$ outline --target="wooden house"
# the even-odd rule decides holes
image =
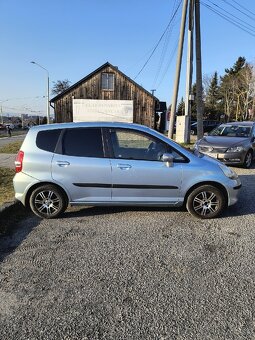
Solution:
[[[159,106],[159,100],[149,92],[123,73],[116,67],[107,62],[97,69],[76,83],[60,94],[50,100],[51,106],[55,109],[55,122],[69,122],[73,121],[73,99],[115,100],[128,100],[133,101],[133,122],[145,125],[154,128],[156,123],[155,118],[156,111]]]

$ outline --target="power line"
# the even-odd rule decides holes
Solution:
[[[233,0],[232,1],[238,5],[238,6],[242,8],[246,11],[251,14],[255,17],[255,13],[251,11],[237,2],[238,1]]]
[[[158,89],[162,83],[164,79],[168,72],[170,66],[176,53],[178,45],[178,38],[177,38],[173,48],[170,54],[169,60],[166,66],[158,83],[155,87],[157,88],[155,89]]]
[[[230,6],[235,9],[249,18],[254,21],[254,18],[242,11],[232,4],[227,1],[228,0],[221,0]]]
[[[159,62],[157,71],[155,75],[152,87],[155,87],[163,65],[166,55],[169,45],[170,38],[173,32],[174,25],[174,21],[173,21],[167,33],[162,50]],[[176,8],[177,2],[176,0],[174,2],[172,11],[171,16],[172,16]]]
[[[33,113],[42,112],[40,113],[44,112],[40,110],[35,111],[37,110],[32,110],[31,108],[27,108],[23,107],[24,108],[15,107],[1,106],[6,109],[10,110],[14,111],[13,110],[17,112],[18,111],[28,112],[28,111]]]
[[[4,100],[0,100],[0,102],[7,101],[16,100],[31,99],[38,99],[45,98],[45,96],[37,96],[35,97],[25,97],[13,98],[9,98]]]
[[[228,14],[229,14],[236,19],[244,23],[244,27],[245,25],[248,29],[250,28],[246,26],[250,26],[253,29],[255,30],[255,26],[253,26],[249,24],[245,21],[241,19],[233,14],[228,12],[228,11],[221,7],[211,1],[208,1],[216,7],[225,12]]]
[[[255,34],[251,33],[254,32],[254,31],[250,29],[247,29],[244,25],[237,22],[230,17],[224,14],[213,8],[209,5],[201,1],[201,4],[207,8],[221,17],[235,26],[244,31],[250,35],[254,37],[255,37]]]
[[[146,66],[155,52],[163,38],[168,30],[168,29],[175,17],[177,13],[182,1],[180,0],[176,10],[175,11],[173,15],[170,20],[170,21],[167,26],[160,38],[156,45],[152,51],[149,57],[142,67],[138,73],[134,78],[134,80],[139,76]]]

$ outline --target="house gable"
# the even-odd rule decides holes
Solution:
[[[65,122],[72,121],[72,116],[73,112],[72,103],[72,99],[86,99],[109,100],[132,100],[134,109],[134,122],[143,124],[154,128],[155,118],[155,107],[158,102],[158,99],[145,89],[123,73],[116,67],[107,62],[96,70],[73,85],[65,91],[51,99],[50,102],[54,104],[55,112],[55,120],[58,122]]]

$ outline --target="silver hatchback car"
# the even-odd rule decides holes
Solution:
[[[236,173],[221,163],[201,154],[197,156],[161,134],[144,126],[134,124],[116,123],[103,123],[72,123],[45,125],[34,127],[29,130],[16,159],[16,174],[14,178],[15,197],[26,206],[30,206],[34,213],[43,218],[54,218],[64,212],[68,205],[105,206],[161,206],[177,207],[185,204],[190,213],[199,218],[212,218],[218,216],[224,208],[236,203],[241,183]]]

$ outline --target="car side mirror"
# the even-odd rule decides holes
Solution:
[[[162,156],[162,161],[167,164],[165,165],[168,167],[172,167],[173,165],[173,163],[174,159],[172,154],[168,153],[164,153]]]

